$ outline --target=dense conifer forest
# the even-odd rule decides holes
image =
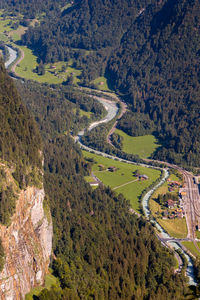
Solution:
[[[35,122],[22,102],[14,85],[12,80],[8,75],[1,60],[0,65],[0,121],[0,156],[1,160],[6,161],[12,166],[14,171],[13,175],[18,182],[20,187],[24,187],[34,182],[35,173],[39,174],[37,170],[41,168],[41,164],[42,158],[39,152],[41,151],[42,147],[41,138]]]
[[[162,149],[155,154],[155,158],[166,160],[180,164],[186,164],[190,166],[200,166],[199,156],[200,141],[199,130],[200,122],[198,113],[199,109],[199,81],[200,45],[199,25],[200,6],[198,0],[189,1],[185,0],[174,1],[170,0],[160,1],[96,1],[88,0],[86,1],[79,1],[71,8],[45,19],[38,28],[30,28],[23,37],[23,43],[34,49],[43,62],[52,62],[64,59],[68,60],[71,56],[75,61],[75,66],[83,70],[81,76],[82,84],[88,85],[95,77],[104,75],[109,79],[110,85],[122,95],[132,111],[132,115],[125,115],[122,128],[128,133],[134,135],[149,132],[155,134],[163,145]],[[137,130],[139,117],[147,123],[147,127]],[[84,55],[84,50],[91,50],[88,54]]]

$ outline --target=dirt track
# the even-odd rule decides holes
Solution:
[[[19,76],[16,72],[15,70],[17,65],[24,59],[24,51],[20,49],[19,50],[21,54],[20,57],[15,63],[12,67],[11,70],[16,76]]]

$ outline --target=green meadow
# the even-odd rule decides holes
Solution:
[[[178,219],[157,219],[157,220],[162,227],[167,231],[169,235],[175,238],[184,238],[186,237],[188,232],[187,230],[187,226],[185,218],[180,219],[176,218]]]
[[[59,287],[60,285],[59,280],[54,276],[51,274],[49,274],[45,276],[45,285],[44,287],[40,286],[33,288],[27,295],[26,293],[25,300],[32,300],[36,298],[44,288],[48,289],[48,290],[53,286]]]
[[[140,211],[140,202],[139,197],[144,189],[146,188],[160,176],[160,171],[135,165],[125,163],[114,160],[97,155],[89,152],[83,151],[84,158],[92,158],[95,162],[92,167],[92,170],[97,177],[101,180],[103,184],[110,187],[115,190],[118,194],[121,193],[125,196],[126,199],[130,200],[132,208],[138,212]],[[140,181],[132,174],[137,170],[141,173],[139,174],[144,174],[148,176],[148,180]],[[106,170],[110,167],[114,167],[117,169],[113,172]],[[102,171],[99,169],[103,167]],[[98,165],[102,165],[100,168]]]
[[[50,64],[44,66],[45,68],[45,74],[43,75],[39,75],[33,71],[35,70],[35,69],[38,65],[37,58],[38,57],[34,55],[32,50],[24,46],[20,46],[19,48],[23,51],[24,51],[24,58],[17,66],[15,72],[22,78],[35,80],[42,83],[48,82],[46,83],[53,83],[57,84],[67,80],[67,77],[71,75],[72,73],[74,80],[75,85],[79,80],[78,77],[81,73],[81,71],[76,69],[72,67],[72,62],[68,63],[68,65],[63,72],[62,70],[62,66],[67,64],[65,63],[67,62],[58,62],[53,64],[54,69]]]
[[[127,152],[125,153],[136,154],[143,158],[149,158],[155,151],[160,145],[158,144],[156,139],[153,135],[149,135],[134,137],[128,135],[124,132],[122,130],[118,130],[118,129],[114,132],[116,133],[123,137],[123,151]]]
[[[184,246],[195,256],[199,258],[200,258],[200,253],[197,249],[193,242],[187,241],[183,242],[182,241],[183,246]],[[200,243],[197,243],[198,247],[200,247]]]
[[[107,91],[111,91],[110,90],[108,86],[107,80],[106,78],[102,76],[103,77],[99,77],[92,81],[92,83],[96,85],[97,86],[99,90]]]

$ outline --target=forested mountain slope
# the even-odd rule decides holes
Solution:
[[[111,300],[122,299],[181,299],[186,291],[184,274],[174,274],[174,263],[173,256],[160,243],[154,233],[153,227],[145,221],[129,213],[129,204],[122,195],[118,196],[109,189],[101,187],[93,191],[90,186],[83,180],[83,175],[87,174],[90,167],[89,162],[84,160],[80,151],[71,138],[60,133],[59,128],[69,129],[69,121],[73,123],[70,112],[71,106],[68,106],[68,122],[63,118],[56,120],[52,123],[52,113],[46,114],[44,119],[40,117],[40,110],[47,111],[50,105],[59,116],[62,109],[58,101],[54,100],[55,90],[49,90],[47,99],[47,87],[43,88],[33,82],[25,84],[18,82],[18,86],[22,97],[35,114],[37,120],[44,138],[45,168],[45,190],[51,210],[54,227],[54,237],[53,248],[56,259],[53,263],[54,274],[60,279],[61,288],[53,288],[49,291],[44,289],[38,299],[107,299]],[[41,93],[39,101],[34,100],[37,96],[40,89]],[[42,132],[51,127],[47,135]],[[26,94],[31,95],[27,100]],[[58,135],[54,136],[57,129]],[[52,133],[55,138],[50,138]]]
[[[67,10],[59,14],[55,13],[52,18],[45,20],[39,28],[31,29],[23,36],[23,42],[35,49],[44,62],[51,62],[56,60],[65,58],[68,51],[67,47],[72,47],[93,50],[99,50],[100,48],[111,47],[116,47],[119,43],[122,36],[133,22],[140,10],[147,6],[152,0],[131,1],[127,0],[123,1],[111,0],[106,1],[91,0],[77,1],[77,5],[74,5],[71,10]]]
[[[68,58],[72,47],[94,50],[85,56],[80,51],[72,57],[76,62],[76,66],[82,68],[82,83],[87,84],[96,77],[105,73],[116,90],[123,94],[131,109],[135,114],[126,116],[122,127],[127,131],[137,135],[138,131],[134,133],[136,127],[137,118],[149,119],[151,129],[159,138],[164,146],[154,157],[192,166],[200,166],[199,148],[200,144],[199,126],[200,122],[198,113],[199,109],[199,90],[200,30],[199,18],[200,12],[200,5],[198,0],[187,1],[183,0],[174,1],[170,0],[162,1],[91,1],[87,1],[78,1],[74,7],[53,18],[48,18],[40,27],[29,29],[23,38],[23,42],[37,51],[41,59],[45,62]],[[145,125],[139,130],[145,132]]]
[[[28,291],[36,285],[44,283],[44,278],[48,269],[52,246],[52,225],[51,216],[46,217],[43,207],[44,194],[43,183],[43,173],[42,162],[43,158],[41,138],[35,121],[30,114],[21,100],[12,80],[8,75],[1,59],[0,64],[0,240],[0,299],[22,299]]]
[[[119,49],[110,59],[108,67],[110,74],[114,80],[116,88],[129,93],[127,101],[132,104],[132,111],[141,113],[148,114],[155,124],[157,133],[165,147],[155,157],[184,164],[185,160],[188,165],[200,166],[200,157],[199,153],[200,145],[200,121],[199,117],[200,97],[199,91],[200,87],[200,74],[199,70],[200,60],[200,23],[199,19],[200,11],[200,6],[199,1],[167,1],[161,10],[155,14],[150,11],[146,11],[140,16],[126,35],[124,36]],[[134,121],[133,123],[128,126],[134,126]]]
[[[27,186],[34,177],[33,171],[41,167],[42,158],[40,152],[42,149],[41,138],[35,122],[23,104],[15,87],[12,80],[8,75],[5,69],[2,61],[0,61],[0,136],[0,158],[5,161],[8,161],[12,165],[13,163],[13,169],[15,170],[14,175],[21,187],[23,186]]]

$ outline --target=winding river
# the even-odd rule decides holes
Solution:
[[[6,46],[9,52],[9,58],[5,63],[5,67],[8,68],[17,58],[17,51],[12,48],[8,46]]]
[[[112,101],[105,99],[101,97],[93,96],[98,101],[106,108],[107,114],[102,120],[91,123],[88,129],[89,131],[101,124],[106,123],[110,121],[115,118],[118,113],[119,109],[117,105],[116,100]],[[164,168],[164,175],[160,182],[145,195],[142,200],[143,209],[146,217],[149,218],[150,214],[149,201],[152,195],[157,188],[163,184],[169,175],[168,171]],[[173,242],[169,242],[170,246],[176,249],[180,249],[184,254],[187,260],[188,264],[186,272],[190,285],[195,285],[197,284],[194,277],[194,270],[191,258],[178,244]],[[77,138],[76,136],[76,140],[80,145],[80,147],[88,151],[113,159],[117,159],[117,160],[132,164],[136,164],[136,163],[114,156],[93,149],[86,146],[81,143],[81,138],[84,134],[84,130],[79,132]],[[9,59],[5,63],[5,67],[8,68],[17,58],[17,51],[8,46],[7,47],[10,55]],[[162,238],[171,238],[158,223],[155,221],[153,222],[159,231]],[[144,164],[140,164],[141,166],[148,167],[153,167],[150,165]]]

